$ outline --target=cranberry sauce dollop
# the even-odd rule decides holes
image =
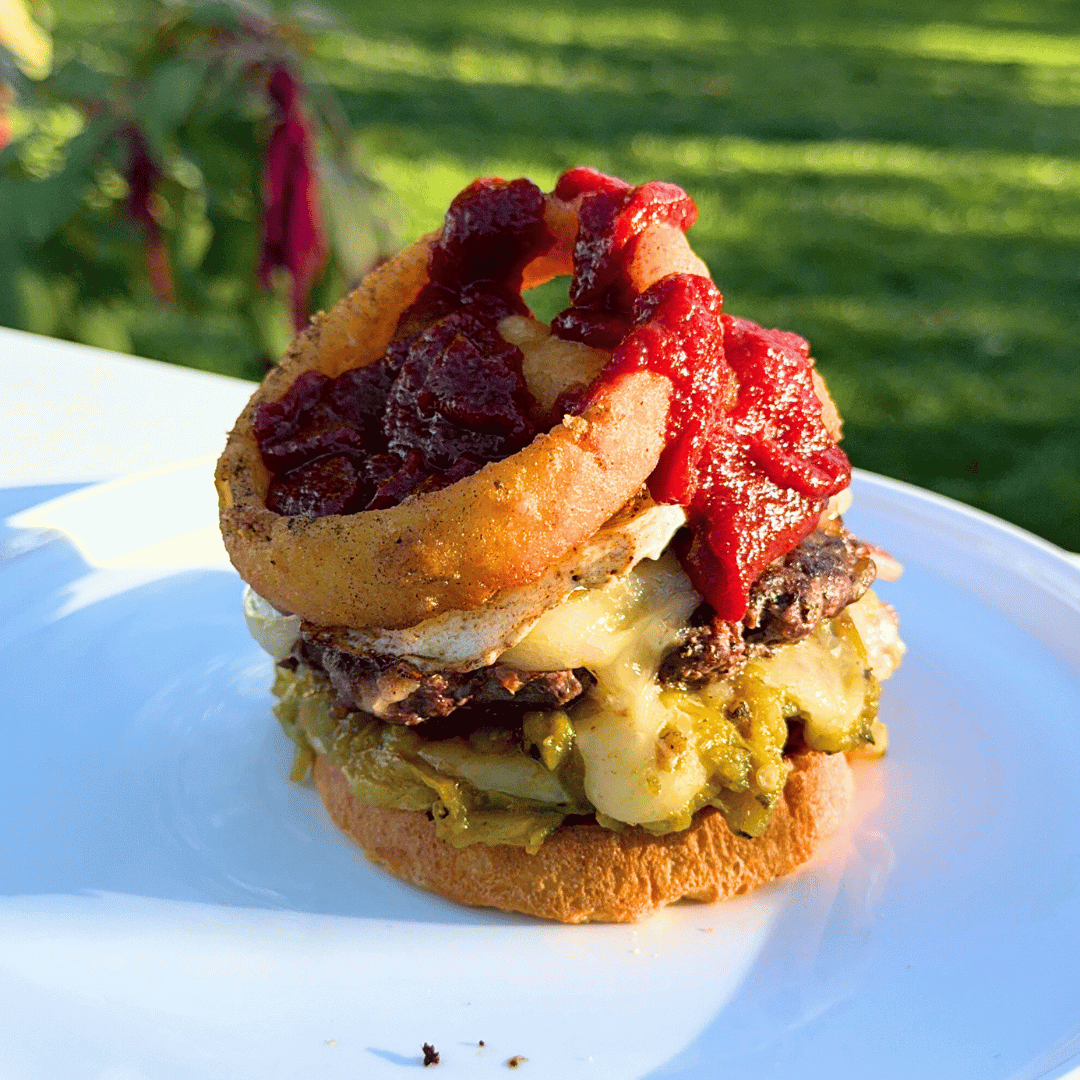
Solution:
[[[649,370],[666,375],[674,385],[663,454],[648,483],[656,501],[685,506],[689,533],[679,537],[675,549],[696,590],[723,620],[738,621],[746,614],[750,587],[767,564],[791,550],[814,529],[828,499],[850,483],[850,464],[821,421],[822,406],[813,388],[808,343],[793,333],[763,329],[752,322],[721,314],[722,296],[710,280],[689,274],[673,274],[652,285],[634,304],[634,326],[582,403],[583,409],[605,383],[631,371]]]
[[[487,461],[501,460],[527,445],[537,433],[536,406],[522,377],[522,352],[499,336],[496,324],[509,314],[529,314],[520,296],[523,267],[554,243],[544,223],[544,195],[531,181],[477,180],[453,201],[429,261],[429,283],[401,318],[395,338],[382,360],[332,379],[313,371],[300,376],[281,400],[260,406],[253,426],[263,459],[272,475],[266,503],[277,514],[316,517],[393,506],[413,493],[438,489],[475,472]]]
[[[563,339],[580,341],[594,348],[614,349],[628,332],[635,295],[626,272],[640,234],[651,224],[666,223],[686,230],[696,221],[697,207],[681,187],[656,181],[634,188],[618,179],[581,166],[562,174],[555,188],[555,196],[567,202],[583,195],[578,212],[579,225],[574,254],[574,274],[570,290],[571,306],[552,321],[552,332]]]

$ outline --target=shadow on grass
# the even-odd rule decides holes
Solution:
[[[1080,491],[1077,486],[1077,463],[1080,459],[1080,422],[1061,426],[1013,425],[1002,422],[971,422],[942,428],[913,424],[869,429],[847,424],[845,444],[850,456],[863,467],[886,475],[901,476],[910,482],[979,507],[1065,547],[1076,550],[1080,517]]]

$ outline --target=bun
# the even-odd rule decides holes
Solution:
[[[781,802],[764,834],[752,840],[734,835],[718,811],[710,807],[700,812],[686,831],[657,838],[633,826],[616,833],[593,823],[565,825],[545,840],[536,855],[517,847],[476,844],[458,850],[437,838],[434,823],[422,812],[374,809],[353,797],[347,777],[323,757],[317,758],[312,772],[323,803],[335,824],[361,847],[369,859],[401,879],[461,904],[502,909],[568,923],[637,921],[682,898],[710,902],[741,894],[785,874],[809,860],[840,825],[851,802],[854,786],[852,771],[843,754],[830,755],[809,751],[791,756],[793,767]]]

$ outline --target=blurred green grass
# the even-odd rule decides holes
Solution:
[[[960,3],[789,0],[764,6],[751,2],[547,3],[351,3],[336,1],[343,29],[318,40],[315,61],[337,91],[370,168],[399,199],[406,242],[435,227],[452,195],[478,174],[528,175],[547,188],[566,166],[587,162],[636,182],[659,177],[684,185],[702,211],[690,237],[725,293],[727,310],[807,336],[846,419],[846,448],[854,463],[962,499],[1073,549],[1080,549],[1080,367],[1077,362],[1080,287],[1080,7],[1052,1]],[[82,2],[55,9],[60,22],[89,33],[106,15]],[[250,374],[249,366],[232,368],[226,327],[221,347],[198,365]],[[558,309],[551,292],[537,299],[544,315]],[[141,313],[168,330],[171,316]],[[156,355],[183,357],[176,343]]]

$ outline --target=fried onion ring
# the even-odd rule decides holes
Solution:
[[[436,235],[432,233],[375,270],[331,312],[318,314],[253,396],[231,433],[216,472],[222,531],[231,559],[243,578],[278,609],[319,625],[393,629],[407,627],[445,611],[477,609],[501,590],[526,584],[587,539],[641,488],[661,454],[671,386],[666,377],[642,371],[614,381],[581,416],[570,416],[519,452],[441,490],[416,495],[391,508],[315,518],[278,515],[265,504],[270,478],[254,436],[254,415],[261,404],[278,401],[301,374],[315,370],[332,377],[379,360],[391,340],[400,318],[428,280],[428,260]],[[641,291],[670,272],[708,273],[677,227],[654,224],[643,235],[629,269],[632,286]],[[554,249],[525,268],[524,285],[530,288],[572,270],[571,255],[576,227],[576,204],[548,196],[545,217],[556,240]]]

